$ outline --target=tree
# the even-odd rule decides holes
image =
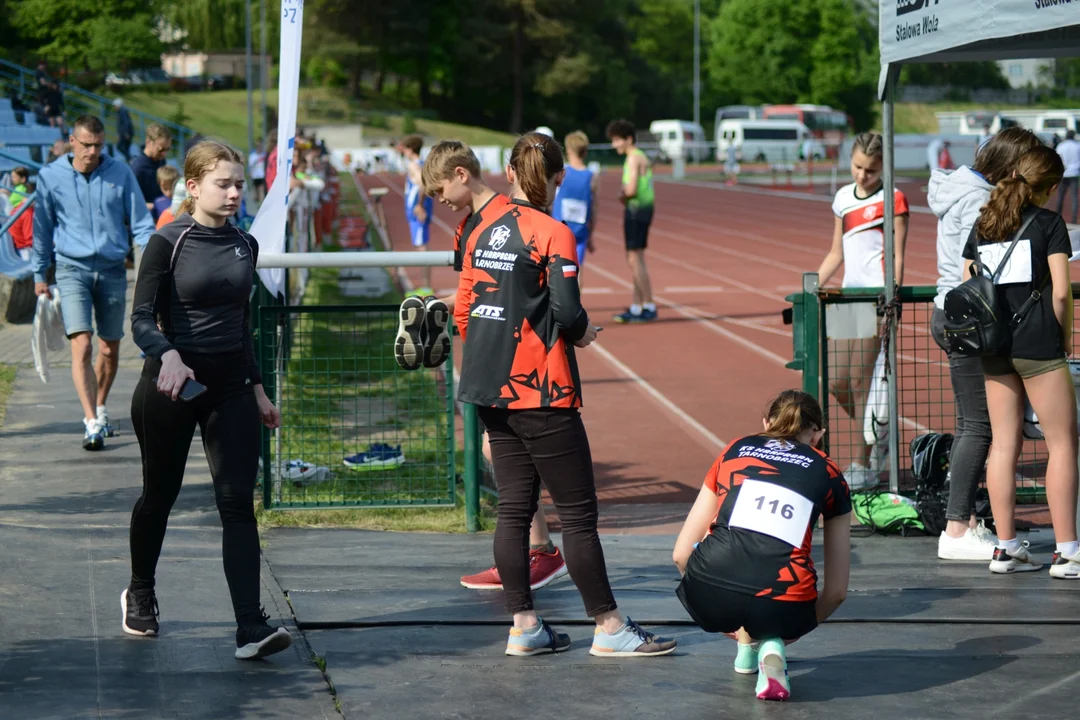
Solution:
[[[111,35],[114,42],[127,44],[135,53],[134,60],[145,60],[153,46],[155,29],[154,15],[150,10],[155,6],[145,0],[98,0],[94,3],[86,3],[79,0],[9,0],[12,24],[26,40],[31,49],[38,54],[65,64],[77,63],[89,69],[96,50],[101,49],[101,44],[95,45],[95,37]]]
[[[776,104],[802,102],[829,104],[850,114],[858,127],[865,128],[871,123],[876,81],[876,35],[864,12],[850,0],[726,0],[710,26],[708,60],[711,97],[720,103]]]
[[[950,86],[954,88],[967,90],[986,89],[1007,90],[1010,86],[996,62],[987,61],[983,62],[965,62],[920,64],[904,66],[899,81],[905,84],[929,86]]]

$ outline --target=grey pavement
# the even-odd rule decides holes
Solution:
[[[98,718],[338,718],[331,692],[294,623],[287,600],[264,564],[262,598],[272,622],[288,624],[296,641],[290,650],[262,661],[244,662],[233,659],[235,625],[221,564],[220,531],[209,475],[199,443],[194,443],[185,485],[170,523],[157,579],[163,631],[160,638],[135,638],[122,634],[119,598],[130,577],[127,526],[141,483],[139,448],[130,424],[128,408],[137,373],[122,368],[109,406],[121,432],[102,453],[81,450],[81,420],[69,374],[60,372],[45,386],[31,369],[20,369],[4,426],[0,431],[0,581],[0,717],[25,719]]]
[[[234,660],[234,624],[221,565],[219,524],[201,446],[194,443],[186,483],[172,518],[157,578],[163,634],[155,639],[127,637],[120,630],[119,596],[129,577],[127,522],[140,485],[140,459],[127,411],[137,372],[122,369],[109,408],[122,434],[98,454],[81,450],[79,413],[69,375],[59,372],[48,386],[23,367],[0,436],[0,643],[0,718],[332,718],[397,719],[491,719],[556,716],[566,720],[643,717],[880,719],[1023,717],[1041,720],[1074,717],[1080,662],[1077,646],[1079,583],[1051,580],[1045,572],[993,577],[983,564],[938,562],[934,538],[856,537],[853,541],[853,568],[848,601],[832,620],[788,649],[794,697],[783,705],[766,705],[753,698],[754,679],[731,672],[734,644],[696,629],[673,594],[679,577],[670,561],[673,536],[605,535],[602,540],[617,601],[631,617],[681,641],[677,653],[657,659],[624,661],[589,656],[592,626],[568,577],[536,592],[536,610],[572,636],[572,648],[559,656],[508,658],[503,653],[508,623],[500,592],[481,593],[460,588],[458,577],[491,564],[491,537],[292,528],[264,532],[263,600],[274,621],[288,625],[296,643],[289,651],[252,664]],[[1054,546],[1048,532],[1027,534],[1038,557],[1047,559]]]

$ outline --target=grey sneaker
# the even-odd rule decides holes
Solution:
[[[996,548],[989,566],[991,572],[1003,574],[1008,574],[1019,572],[1039,571],[1043,564],[1033,560],[1028,550],[1030,542],[1024,541],[1016,552],[1010,553],[1000,546]]]
[[[571,642],[569,636],[555,631],[540,618],[539,623],[535,628],[529,629],[510,628],[505,655],[524,657],[547,653],[558,653],[569,649]]]
[[[627,616],[625,625],[614,634],[610,634],[597,627],[594,632],[594,638],[589,654],[599,657],[648,657],[664,655],[672,653],[678,644],[675,640],[660,638],[647,632]]]

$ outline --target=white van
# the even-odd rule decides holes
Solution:
[[[677,120],[658,120],[652,122],[649,127],[649,133],[655,136],[659,145],[661,160],[667,162],[679,157],[699,163],[708,157],[708,144],[702,126],[689,121]]]
[[[742,162],[795,163],[801,158],[805,141],[809,141],[810,154],[816,158],[825,158],[825,150],[821,143],[813,138],[806,124],[792,120],[742,120],[732,119],[722,121],[717,129],[716,139],[717,149],[716,157],[719,162],[726,161],[728,147],[734,144]]]
[[[1071,130],[1075,131],[1080,129],[1080,117],[1070,112],[1057,112],[1051,111],[1040,115],[1036,120],[1034,132],[1039,133],[1046,133],[1050,135],[1058,135],[1059,139],[1064,139],[1067,131]]]
[[[959,134],[981,136],[986,135],[986,128],[989,128],[989,135],[994,135],[1004,129],[1020,125],[1016,120],[991,111],[971,111],[963,114],[960,123]]]

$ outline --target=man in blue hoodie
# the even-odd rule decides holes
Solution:
[[[85,433],[82,446],[88,450],[101,450],[112,433],[105,404],[118,367],[120,341],[125,321],[127,277],[124,263],[129,249],[129,228],[138,247],[146,246],[155,228],[134,175],[127,165],[102,155],[106,135],[101,120],[90,115],[77,118],[70,137],[71,152],[39,170],[34,221],[32,262],[36,294],[52,297],[46,275],[55,253],[56,278],[65,330],[72,344],[72,376],[83,409]],[[99,353],[96,366],[92,366],[93,315],[99,337]]]

